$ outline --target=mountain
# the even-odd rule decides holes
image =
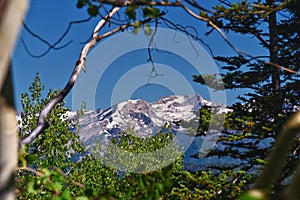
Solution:
[[[70,129],[74,131],[79,131],[81,140],[88,150],[100,143],[104,149],[100,156],[105,157],[105,153],[106,148],[109,144],[111,139],[118,139],[121,132],[129,130],[134,130],[134,136],[144,138],[162,132],[169,132],[173,133],[175,137],[173,141],[179,146],[183,148],[184,158],[184,165],[185,169],[193,171],[201,170],[213,165],[232,166],[241,164],[244,160],[227,156],[220,157],[216,156],[206,156],[212,149],[224,152],[229,148],[235,148],[240,152],[245,152],[248,150],[240,148],[238,144],[230,147],[226,142],[218,141],[218,138],[222,135],[221,131],[222,127],[211,126],[209,130],[203,135],[196,134],[199,120],[199,109],[205,106],[209,106],[214,107],[217,114],[226,113],[232,111],[223,105],[218,105],[204,99],[199,94],[192,96],[168,96],[160,98],[155,102],[149,103],[141,99],[125,101],[115,105],[108,109],[86,110],[78,116],[78,112],[74,111],[67,112],[68,119],[70,120]],[[274,141],[266,139],[258,142],[248,139],[243,139],[240,142],[250,145],[257,145],[263,148],[268,147]],[[17,113],[17,119],[21,121],[21,113]],[[79,154],[74,160],[81,159]],[[18,126],[22,126],[21,122]],[[76,119],[79,117],[78,122]]]
[[[160,131],[163,132],[170,132],[176,135],[175,139],[179,146],[184,147],[186,166],[199,165],[199,158],[191,157],[196,154],[200,157],[204,157],[216,143],[220,133],[216,130],[211,130],[209,135],[203,136],[199,136],[194,132],[189,131],[198,129],[198,123],[184,128],[180,125],[182,121],[188,122],[194,120],[199,121],[199,115],[196,114],[202,106],[209,106],[216,107],[218,113],[225,113],[231,111],[223,105],[217,105],[202,98],[199,94],[192,96],[185,95],[183,96],[168,96],[160,98],[155,102],[149,103],[140,99],[134,100],[130,100],[117,104],[106,110],[85,111],[79,120],[79,129],[81,140],[87,147],[88,149],[94,146],[97,142],[101,141],[101,145],[106,146],[112,138],[117,138],[120,133],[129,129],[134,130],[136,137],[146,137],[150,135],[154,135]],[[71,121],[75,116],[74,112],[70,112],[69,114]]]
[[[168,125],[172,127],[173,131],[184,131],[182,127],[178,124],[182,120],[189,121],[197,117],[194,112],[198,111],[203,105],[212,105],[212,103],[204,99],[199,95],[195,95],[193,96],[171,96],[163,97],[152,103],[149,103],[141,99],[125,101],[113,106],[107,110],[85,111],[83,116],[79,119],[79,125],[82,141],[88,146],[94,142],[94,138],[101,135],[105,135],[105,137],[112,137],[117,135],[124,131],[131,129],[134,129],[138,137],[146,137],[147,135],[156,134],[159,130]]]

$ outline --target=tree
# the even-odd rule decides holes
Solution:
[[[240,131],[236,134],[240,134],[233,143],[229,143],[229,155],[240,158],[247,159],[246,164],[242,167],[247,170],[256,166],[255,162],[265,159],[270,149],[269,144],[262,148],[257,146],[259,146],[260,141],[272,140],[277,138],[285,122],[293,112],[295,112],[299,104],[299,94],[295,92],[298,81],[298,73],[291,73],[274,66],[279,65],[284,65],[296,72],[299,70],[299,61],[293,58],[299,55],[299,48],[295,48],[299,43],[294,40],[299,37],[299,29],[294,27],[299,27],[300,22],[298,8],[299,6],[297,1],[267,1],[264,3],[258,2],[252,6],[252,2],[244,1],[240,3],[228,5],[228,4],[216,7],[216,13],[211,17],[218,26],[227,32],[231,32],[244,35],[246,37],[250,36],[259,40],[262,48],[267,50],[268,54],[265,61],[257,60],[258,56],[249,56],[245,54],[236,55],[231,57],[216,57],[217,60],[224,63],[223,69],[228,72],[221,75],[227,89],[247,88],[251,91],[244,96],[238,97],[241,101],[232,106],[233,111],[228,118],[229,122],[227,128]],[[297,150],[300,143],[296,143],[292,149],[293,153],[289,155],[287,164],[282,175],[274,187],[272,198],[285,198],[280,196],[284,187],[283,183],[294,171],[298,157]],[[240,153],[233,150],[237,145],[241,148],[247,149],[246,152]],[[194,76],[194,80],[204,85],[202,76]],[[218,81],[216,77],[209,77],[213,83],[208,86],[216,86]],[[250,139],[258,142],[256,144],[246,143],[244,139]],[[232,136],[232,131],[225,130],[224,133]],[[262,13],[260,9],[269,10],[267,13]],[[280,19],[276,16],[282,15]],[[221,151],[218,154],[224,155]]]
[[[158,20],[164,20],[163,16],[165,12],[161,11],[158,7],[163,6],[170,6],[182,8],[193,17],[205,22],[215,30],[219,32],[224,39],[240,55],[232,58],[216,58],[230,65],[225,67],[232,72],[223,76],[228,88],[244,87],[253,89],[255,92],[247,94],[249,98],[242,97],[244,104],[237,103],[234,107],[234,111],[229,118],[231,128],[241,128],[242,137],[249,136],[250,138],[260,140],[261,137],[269,137],[270,133],[275,136],[277,131],[288,114],[288,108],[292,109],[291,103],[297,102],[295,97],[291,99],[295,102],[290,102],[289,96],[294,89],[297,81],[290,82],[290,78],[294,76],[291,72],[295,72],[296,69],[288,65],[289,61],[283,57],[279,56],[281,52],[290,51],[293,55],[297,54],[297,50],[283,49],[275,49],[280,48],[280,44],[285,44],[290,39],[295,42],[298,36],[286,34],[282,32],[283,39],[278,42],[276,36],[277,29],[275,12],[285,9],[289,9],[293,13],[298,14],[292,5],[298,5],[296,1],[286,1],[275,4],[272,0],[265,3],[257,2],[249,2],[245,1],[235,4],[229,4],[224,1],[220,1],[226,6],[216,6],[215,10],[211,11],[192,1],[176,2],[157,1],[143,2],[127,1],[123,2],[107,1],[88,1],[78,0],[78,7],[86,7],[89,14],[94,17],[100,15],[99,10],[105,4],[113,4],[113,8],[105,13],[95,28],[91,39],[83,48],[80,56],[77,62],[70,80],[66,85],[52,100],[48,102],[40,112],[37,125],[28,136],[20,141],[20,146],[23,144],[30,144],[36,140],[48,130],[52,125],[47,122],[47,117],[51,112],[65,97],[69,93],[75,82],[81,69],[85,69],[86,56],[93,46],[102,39],[132,26],[134,30],[143,26],[146,33],[150,33],[148,23],[153,22],[158,26]],[[235,48],[226,37],[222,30],[245,34],[251,34],[259,40],[270,52],[270,60],[266,61],[249,55]],[[120,20],[110,31],[102,35],[98,33],[104,25],[109,24],[112,18],[121,8],[125,8],[126,12],[125,21]],[[268,37],[269,45],[265,37],[264,30],[257,30],[258,24],[266,21],[270,26]],[[283,72],[283,77],[289,77],[283,83],[278,74],[280,72],[277,68],[281,68],[290,73]],[[284,83],[288,92],[284,93],[281,88]],[[294,25],[292,21],[298,18],[292,18],[286,25]],[[250,70],[242,71],[241,66],[250,67]],[[192,11],[196,9],[201,11],[199,15]],[[286,65],[288,67],[282,67],[281,62]],[[272,108],[272,112],[269,112],[267,108]],[[254,131],[249,133],[248,128]],[[270,76],[272,81],[268,81]],[[282,105],[287,108],[282,109]],[[275,123],[269,119],[274,119]],[[257,149],[253,153],[258,153]],[[201,78],[197,81],[201,82]]]
[[[47,118],[47,121],[51,122],[51,127],[46,129],[47,133],[41,135],[32,143],[26,146],[22,146],[19,156],[19,164],[17,178],[17,198],[22,199],[74,199],[78,198],[91,199],[95,198],[106,199],[156,199],[160,198],[167,199],[233,199],[238,197],[246,188],[245,179],[236,180],[238,177],[247,176],[243,171],[235,172],[227,171],[217,176],[210,172],[201,171],[197,172],[189,172],[184,170],[182,163],[184,158],[179,158],[169,165],[156,171],[148,172],[144,170],[140,173],[132,173],[120,171],[107,167],[100,161],[98,156],[95,157],[87,153],[83,146],[79,141],[79,136],[78,132],[72,132],[69,128],[71,124],[76,125],[77,122],[70,122],[67,117],[67,110],[64,106],[64,102],[56,105]],[[53,97],[58,91],[50,90],[45,99],[42,94],[44,87],[41,82],[40,75],[38,73],[33,82],[29,88],[29,93],[22,94],[22,102],[23,110],[19,124],[19,134],[20,138],[25,137],[36,125],[37,114]],[[165,146],[171,143],[174,138],[173,133],[163,132],[159,132],[155,136],[144,138],[135,137],[131,129],[121,133],[119,138],[112,141],[121,148],[133,153],[140,152],[152,152]],[[129,167],[134,167],[138,166],[139,160],[132,159]],[[163,156],[174,156],[175,149]],[[82,115],[85,111],[81,110],[76,113]],[[230,186],[235,179],[235,183],[234,188]],[[145,168],[150,167],[145,162]]]
[[[2,0],[0,2],[0,42],[2,46],[0,53],[0,72],[1,70],[0,79],[0,175],[1,173],[0,182],[0,199],[15,199],[14,189],[15,181],[14,183],[15,171],[17,164],[17,137],[13,93],[13,85],[10,72],[10,58],[21,23],[21,19],[26,11],[28,2],[26,0],[21,2],[13,0],[10,1]]]

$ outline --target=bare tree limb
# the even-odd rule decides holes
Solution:
[[[32,57],[37,58],[43,57],[44,56],[53,49],[54,50],[59,50],[69,45],[72,41],[68,41],[67,43],[60,46],[58,46],[67,35],[74,24],[78,24],[90,21],[91,17],[88,18],[83,20],[70,21],[66,29],[62,34],[57,40],[57,41],[52,44],[45,39],[40,36],[32,31],[25,22],[23,22],[23,26],[26,31],[35,38],[37,39],[48,46],[48,48],[43,52],[39,54],[34,54],[31,52],[26,44],[24,39],[21,40],[27,53]]]
[[[90,40],[83,48],[80,55],[79,59],[76,63],[75,67],[71,76],[67,84],[66,85],[54,99],[52,100],[44,107],[39,116],[37,127],[26,137],[19,142],[19,147],[23,144],[29,144],[35,140],[43,131],[48,125],[46,121],[46,118],[49,112],[53,109],[55,105],[62,101],[70,91],[74,85],[78,77],[81,70],[85,70],[85,68],[86,58],[88,53],[94,46],[97,42],[98,34],[101,29],[109,20],[113,15],[119,11],[120,7],[113,7],[105,18],[100,20],[99,22],[94,29],[93,34]]]
[[[192,38],[194,40],[200,41],[209,51],[211,55],[211,56],[215,57],[212,50],[209,45],[210,44],[205,43],[203,39],[199,37],[198,33],[194,27],[189,26],[185,26],[178,24],[176,24],[170,20],[164,17],[160,17],[166,25],[168,27],[173,29],[178,30],[182,32],[187,35],[187,36]],[[186,29],[190,28],[197,34],[192,34],[191,32]]]
[[[103,27],[113,16],[115,14],[119,11],[120,7],[113,7],[105,17],[101,19],[94,29],[91,39],[86,43],[81,51],[80,57],[76,63],[75,67],[71,76],[68,82],[65,87],[61,90],[57,96],[48,103],[46,105],[41,112],[39,116],[38,123],[35,129],[26,137],[19,142],[19,149],[22,144],[29,144],[33,142],[43,131],[45,129],[50,125],[46,122],[46,118],[49,112],[53,109],[55,105],[62,101],[68,94],[74,85],[76,81],[81,70],[86,70],[85,67],[86,59],[87,55],[91,49],[95,46],[95,44],[104,38],[109,36],[117,32],[122,31],[127,28],[134,25],[134,23],[130,23],[119,27],[112,30],[101,35],[98,34]],[[148,18],[141,23],[146,23],[152,20],[154,18]]]
[[[153,1],[149,2],[145,1],[136,1],[102,0],[95,0],[102,4],[109,4],[120,7],[126,7],[132,5],[143,5],[156,6],[175,7],[179,7],[183,8],[186,12],[195,18],[202,21],[206,22],[215,30],[219,33],[224,40],[234,51],[240,55],[246,56],[252,59],[255,59],[255,57],[239,49],[232,44],[227,37],[220,27],[213,23],[211,19],[204,17],[200,16],[192,11],[192,10],[178,0],[173,2],[163,1]],[[26,51],[33,57],[41,57],[45,55],[52,49],[57,50],[63,48],[68,45],[72,41],[70,41],[62,46],[58,47],[57,46],[61,41],[67,34],[73,23],[80,23],[84,21],[88,21],[90,18],[89,19],[77,21],[70,22],[68,27],[62,36],[58,40],[58,41],[51,45],[51,44],[28,29],[29,28],[25,25],[25,29],[35,37],[36,37],[44,43],[48,45],[48,49],[44,52],[38,55],[35,55],[30,52],[27,46],[23,40],[22,41]],[[257,59],[257,61],[267,65],[281,69],[288,72],[296,74],[300,74],[300,73],[286,67],[279,65],[276,63],[269,62]],[[205,8],[197,3],[197,1],[183,0],[188,4],[203,11],[214,14],[214,12]],[[266,47],[268,48],[269,44],[259,35],[254,33],[255,37]],[[281,9],[284,4],[274,8],[273,8],[268,11],[263,12],[272,12]],[[226,2],[228,1],[219,1],[227,5]],[[250,5],[254,7],[258,5],[252,4]],[[205,43],[200,40],[203,44]]]

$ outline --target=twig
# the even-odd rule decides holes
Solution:
[[[69,45],[72,41],[70,41],[65,44],[58,47],[57,45],[61,43],[62,40],[66,37],[70,30],[73,25],[73,24],[77,24],[90,21],[91,17],[88,18],[83,20],[81,20],[73,21],[69,22],[68,26],[61,36],[59,37],[57,41],[52,44],[45,39],[40,36],[32,31],[25,22],[23,22],[23,26],[26,31],[31,35],[39,40],[43,43],[47,45],[48,47],[45,51],[39,54],[35,54],[31,53],[31,52],[26,44],[24,39],[21,40],[24,47],[26,51],[31,57],[38,58],[45,56],[50,50],[58,50],[63,48]]]
[[[212,50],[209,45],[210,44],[205,43],[202,38],[200,38],[198,33],[194,27],[188,26],[183,26],[179,24],[176,24],[170,20],[164,17],[160,17],[166,25],[167,26],[170,28],[181,31],[182,32],[193,39],[201,42],[209,51],[211,56],[215,57]],[[196,34],[195,35],[191,33],[186,29],[191,28],[192,28]],[[171,27],[172,26],[174,27]]]
[[[150,79],[158,76],[162,76],[164,74],[159,74],[156,69],[152,56],[151,52],[152,50],[151,45],[153,45],[154,38],[157,32],[158,24],[158,22],[156,18],[155,28],[153,34],[151,35],[150,40],[148,44],[147,53],[148,51],[148,61],[150,61],[152,66],[152,68],[149,75],[148,74],[147,86],[149,83]]]

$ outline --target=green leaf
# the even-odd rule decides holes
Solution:
[[[131,19],[136,20],[136,9],[139,7],[136,5],[132,5],[134,6],[130,6],[126,8],[126,15]]]
[[[90,5],[89,9],[88,7],[88,12],[90,16],[97,16],[98,14],[98,7],[94,5]]]
[[[206,17],[208,17],[207,12],[200,11],[199,15],[202,17],[208,18]]]
[[[86,5],[85,1],[83,0],[78,0],[77,5],[76,5],[78,9],[79,7],[79,9]]]
[[[29,154],[27,158],[28,163],[32,163],[38,160],[38,156],[35,154]]]
[[[49,177],[51,174],[49,170],[50,169],[44,168],[40,171],[42,172],[44,177]]]
[[[258,198],[254,197],[247,193],[245,193],[241,195],[239,199],[240,200],[266,200],[266,198]]]
[[[156,18],[157,17],[160,15],[160,10],[158,8],[148,7],[144,7],[146,8],[142,8],[143,13],[144,17]]]
[[[134,27],[136,28],[140,28],[142,24],[142,22],[138,20],[137,19],[134,23]]]
[[[72,197],[70,191],[67,189],[65,189],[62,193],[61,197],[65,200],[72,200]]]
[[[267,162],[265,160],[257,158],[255,161],[260,164],[265,164]]]
[[[161,183],[157,183],[157,186],[160,193],[163,193],[165,188],[165,185]]]
[[[37,188],[37,185],[34,180],[33,180],[29,182],[27,186],[27,192],[30,193],[34,193],[35,194],[39,188],[38,186]]]
[[[54,186],[56,187],[56,190],[61,191],[63,187],[59,182],[54,182]]]
[[[146,24],[145,23],[144,32],[146,35],[150,35],[152,31],[149,25],[150,24]]]

